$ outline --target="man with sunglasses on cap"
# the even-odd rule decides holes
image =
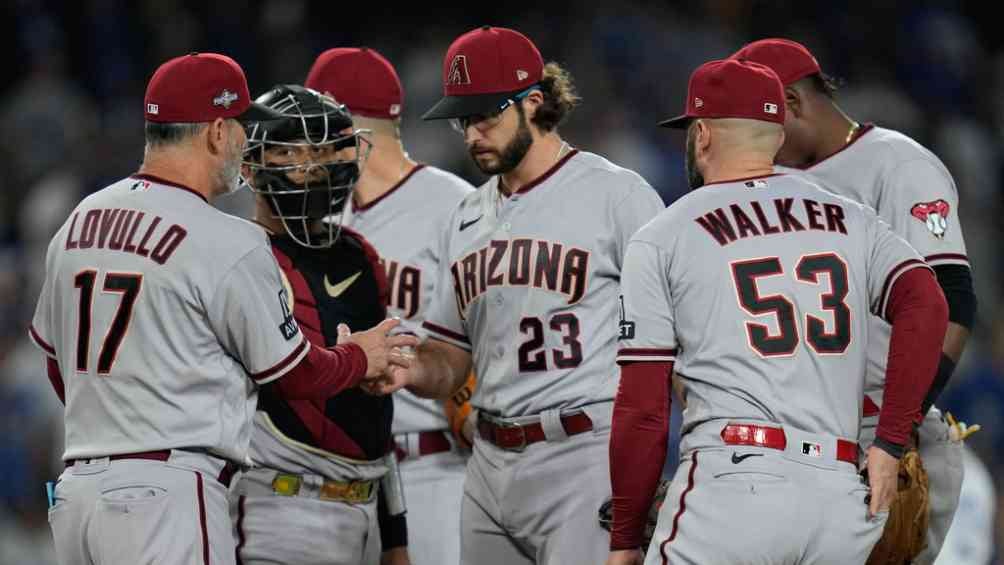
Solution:
[[[943,341],[936,378],[922,403],[917,447],[929,479],[930,515],[926,548],[914,561],[920,564],[932,564],[951,524],[960,497],[962,478],[962,440],[979,426],[967,430],[949,418],[949,423],[934,405],[959,360],[975,320],[977,303],[959,215],[959,196],[952,176],[938,157],[904,134],[871,124],[861,124],[846,115],[835,102],[835,82],[822,71],[815,57],[802,44],[786,39],[773,38],[751,42],[731,57],[751,60],[774,69],[785,87],[786,120],[784,124],[786,137],[775,161],[783,171],[807,175],[826,184],[831,191],[874,208],[893,230],[917,249],[934,271],[949,305],[949,325]],[[874,339],[869,341],[868,374],[864,398],[861,446],[872,444],[882,403],[882,385],[886,371],[885,361],[889,346],[889,325],[878,317],[870,317]]]
[[[330,94],[351,110],[355,124],[374,146],[344,212],[343,224],[361,233],[376,247],[388,279],[388,310],[403,320],[398,330],[421,334],[421,326],[438,284],[451,284],[437,278],[440,271],[439,233],[460,200],[474,189],[467,182],[441,169],[415,162],[404,149],[400,129],[404,98],[401,84],[393,65],[373,48],[332,48],[320,54],[310,69],[305,86]],[[407,506],[408,553],[414,565],[448,565],[459,563],[459,522],[466,463],[466,448],[471,444],[462,434],[471,409],[468,399],[474,383],[470,382],[451,399],[444,401],[420,398],[404,390],[395,393],[393,430]],[[381,530],[385,546],[395,543]]]
[[[558,135],[557,127],[578,102],[567,72],[554,62],[545,66],[535,45],[518,31],[485,26],[462,35],[449,48],[442,67],[445,97],[423,117],[453,120],[477,166],[492,178],[463,200],[441,232],[442,284],[424,324],[429,336],[418,349],[413,371],[393,383],[422,396],[445,398],[463,383],[473,364],[479,381],[471,403],[477,409],[477,433],[464,487],[460,562],[473,564],[598,563],[605,557],[608,537],[596,521],[596,511],[609,494],[607,445],[613,397],[617,382],[614,359],[621,261],[629,236],[664,207],[656,192],[638,175],[593,154],[574,149]]]
[[[680,445],[681,458],[643,562],[703,564],[863,563],[881,534],[897,484],[897,464],[937,365],[938,349],[947,321],[947,306],[931,269],[868,208],[832,194],[800,176],[773,174],[773,160],[784,139],[784,92],[776,73],[767,67],[747,61],[725,60],[705,63],[690,76],[685,114],[660,124],[687,130],[687,175],[692,191],[633,236],[624,259],[623,300],[631,335],[622,341],[617,360],[622,369],[610,446],[613,512],[609,565],[642,563],[641,537],[664,462],[669,422],[670,380],[675,370],[686,403]],[[870,488],[858,474],[858,434],[870,328],[869,311],[893,324],[883,410],[876,441],[867,451]]]
[[[139,172],[83,199],[54,237],[46,256],[46,277],[29,334],[47,356],[48,375],[65,407],[66,470],[50,493],[49,520],[61,564],[234,563],[234,544],[227,504],[227,489],[234,472],[249,463],[248,447],[259,386],[278,382],[293,398],[311,398],[351,387],[409,362],[391,348],[415,343],[409,336],[386,337],[397,322],[389,320],[330,349],[308,344],[289,310],[281,275],[262,228],[217,211],[207,201],[236,188],[246,136],[243,124],[276,118],[275,112],[251,102],[243,70],[229,57],[211,53],[195,53],[166,61],[150,79],[145,97],[146,149]]]

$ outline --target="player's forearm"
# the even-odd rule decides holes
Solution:
[[[948,306],[935,279],[927,269],[915,268],[903,274],[891,289],[886,318],[892,323],[892,328],[883,400],[876,437],[876,444],[894,456],[900,457],[911,433],[913,424],[920,421],[920,406],[935,377],[948,320]]]
[[[922,404],[921,413],[925,415],[946,387],[962,354],[976,318],[977,302],[972,282],[970,268],[960,265],[938,265],[933,268],[948,305],[949,321],[942,346],[942,353],[934,380]]]
[[[955,322],[949,321],[942,347],[942,352],[954,362],[958,364],[970,335],[970,330],[963,326]]]
[[[311,345],[308,352],[297,365],[277,381],[278,390],[286,399],[306,399],[333,395],[357,385],[365,377],[368,364],[365,353],[361,347],[351,342],[330,348],[325,348]]]
[[[407,388],[415,395],[426,398],[447,399],[465,383],[471,368],[471,355],[466,351],[442,341],[430,338],[422,342],[417,349],[410,370],[411,377]]]
[[[666,455],[669,420],[671,362],[632,362],[622,366],[620,383],[614,407],[610,444],[610,463],[613,522],[611,528],[611,550],[634,549],[641,545],[649,509],[658,485]]]
[[[921,406],[921,414],[926,414],[946,387],[954,371],[969,334],[968,329],[949,321],[936,374]]]

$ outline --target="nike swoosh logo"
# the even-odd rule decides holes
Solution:
[[[472,220],[466,222],[462,221],[459,228],[459,231],[463,231],[472,225],[478,222],[483,216],[483,214]]]
[[[740,456],[735,452],[734,451],[731,458],[732,464],[737,464],[750,457],[759,456],[763,456],[763,453],[748,453]]]
[[[329,296],[335,299],[351,286],[362,273],[361,271],[360,271],[351,276],[334,285],[330,283],[327,274],[324,278],[324,283],[325,289]]]

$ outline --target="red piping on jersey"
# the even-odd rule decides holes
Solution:
[[[185,185],[156,176],[144,173],[137,173],[130,176],[131,178],[150,181],[160,185],[176,188],[189,192],[197,196],[207,203],[208,203],[208,199],[201,193]]]
[[[823,157],[812,163],[800,166],[790,167],[793,168],[803,170],[807,170],[818,165],[842,152],[848,148],[867,133],[876,127],[874,123],[864,123],[858,130],[849,142],[833,153],[827,156]]]
[[[545,172],[537,178],[518,189],[512,194],[524,194],[546,181],[551,176],[555,173],[574,156],[580,152],[576,149],[574,149],[561,159]],[[499,176],[498,181],[498,186],[497,190],[504,196],[508,198],[512,195],[507,195],[501,189],[503,177]]]
[[[52,357],[46,357],[47,373],[49,380],[61,403],[65,404],[65,388],[64,384],[57,361]]]
[[[238,543],[235,548],[235,559],[236,565],[243,565],[240,553],[246,541],[245,535],[243,527],[245,512],[245,502],[246,496],[240,495],[238,501],[238,518],[237,523]]]
[[[674,540],[678,530],[679,521],[686,508],[685,501],[686,495],[694,488],[695,482],[695,473],[697,465],[697,451],[694,451],[692,457],[692,465],[688,477],[688,485],[685,490],[681,493],[680,502],[680,506],[673,519],[671,533],[669,537],[660,545],[660,552],[662,559],[663,565],[668,565],[668,556],[666,555],[665,546]]]
[[[453,331],[447,328],[428,321],[424,321],[423,326],[424,328],[440,334],[444,336],[469,345],[470,343],[469,339],[465,336],[459,333]]]
[[[675,356],[677,352],[677,349],[665,348],[624,348],[617,351],[617,356],[647,356],[658,357]]]
[[[716,185],[736,183],[779,176],[784,176],[786,173],[770,173],[770,174],[747,177],[734,179],[730,179],[708,183],[707,183],[698,188],[703,188]]]
[[[426,167],[426,165],[421,163],[415,165],[408,173],[384,193],[373,200],[365,204],[357,205],[353,202],[353,211],[364,211],[369,209],[403,186],[412,176],[420,170]]]
[[[303,351],[309,345],[305,337],[301,336],[301,341],[290,354],[270,368],[259,373],[251,374],[252,378],[256,381],[261,381],[266,379],[275,374],[288,368],[293,362]]]
[[[199,510],[199,516],[202,536],[203,548],[203,555],[204,565],[209,565],[210,561],[209,556],[209,547],[206,513],[204,497],[203,481],[201,473],[195,471],[197,483],[197,495]]]
[[[29,333],[30,337],[34,340],[36,344],[46,352],[49,356],[55,357],[56,353],[54,347],[44,340],[38,333],[33,326],[29,326]]]
[[[923,258],[926,262],[930,263],[934,261],[947,260],[956,260],[965,261],[968,265],[968,258],[965,254],[945,253],[940,254],[934,254]]]

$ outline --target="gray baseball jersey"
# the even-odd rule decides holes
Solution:
[[[863,133],[839,152],[803,170],[782,169],[818,179],[830,190],[870,206],[919,252],[930,265],[969,265],[958,212],[958,194],[951,174],[935,155],[912,139],[898,132],[866,124]],[[927,547],[915,561],[920,564],[933,562],[955,514],[962,481],[962,469],[958,464],[961,445],[948,441],[946,427],[935,408],[922,422],[920,451],[930,479],[931,508]],[[891,328],[881,317],[869,316],[870,336],[867,351],[867,372],[865,390],[865,419],[859,439],[862,447],[872,444],[882,399]]]
[[[839,152],[803,170],[797,170],[778,167],[779,171],[805,174],[820,181],[829,190],[871,207],[932,266],[952,264],[969,266],[964,240],[958,214],[958,194],[953,178],[938,157],[912,139],[898,132],[866,124],[864,133]],[[868,350],[868,368],[865,392],[876,406],[881,406],[891,327],[881,319],[872,318],[872,337]]]
[[[233,461],[246,461],[258,384],[280,378],[305,355],[309,347],[289,311],[279,271],[264,231],[255,224],[218,212],[193,190],[143,174],[117,182],[83,200],[50,242],[46,259],[46,277],[30,332],[35,342],[60,365],[66,389],[66,460],[174,448],[204,448]]]
[[[472,352],[478,385],[471,402],[477,409],[506,417],[535,414],[546,409],[569,409],[613,399],[617,380],[614,358],[622,260],[630,235],[665,207],[657,194],[640,176],[590,152],[572,151],[541,177],[507,197],[499,189],[497,175],[463,200],[442,231],[442,257],[439,289],[424,323],[431,336]]]
[[[439,280],[440,262],[439,235],[459,201],[473,191],[473,186],[455,175],[433,167],[418,165],[384,195],[364,206],[352,207],[346,217],[346,224],[365,236],[377,249],[386,270],[389,287],[388,314],[402,318],[401,330],[421,334],[427,308]],[[439,401],[419,398],[404,389],[395,396],[393,433],[450,429]]]
[[[624,314],[619,360],[676,360],[675,370],[684,381],[688,393],[682,433],[703,421],[720,418],[775,421],[813,433],[856,439],[860,420],[866,346],[870,339],[867,312],[883,314],[887,295],[897,277],[913,268],[927,268],[915,251],[866,207],[830,193],[796,175],[773,176],[704,186],[684,197],[634,235],[625,258],[623,286]]]

